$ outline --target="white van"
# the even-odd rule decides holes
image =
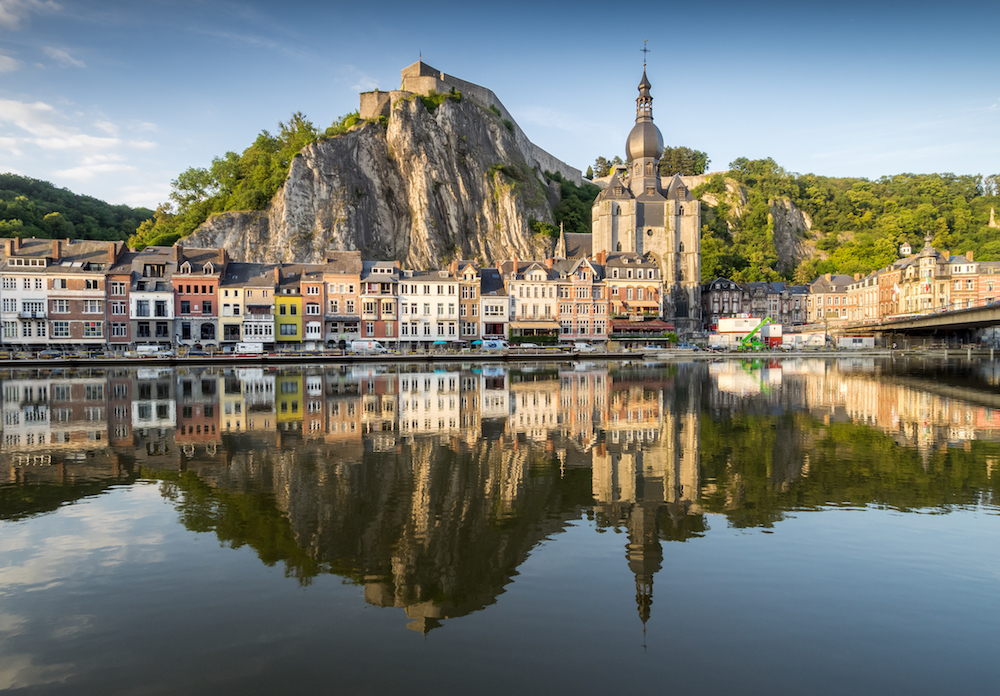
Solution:
[[[598,349],[590,343],[582,342],[574,342],[572,348],[573,351],[580,352],[592,352]]]
[[[508,350],[510,346],[508,342],[503,340],[484,340],[482,344],[482,349],[491,351]]]
[[[264,347],[262,342],[241,342],[236,344],[234,351],[237,354],[247,355],[248,354],[260,354],[264,352]]]
[[[387,349],[378,341],[372,340],[355,340],[350,343],[349,350],[353,353],[387,353]]]
[[[174,351],[167,347],[156,344],[141,344],[136,346],[135,351],[135,355],[139,357],[174,357]]]

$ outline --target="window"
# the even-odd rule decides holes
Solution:
[[[52,338],[68,338],[70,335],[69,321],[52,321]]]
[[[111,302],[111,313],[114,315],[126,315],[127,313],[126,306],[125,302],[121,301]]]
[[[103,302],[99,300],[84,300],[84,313],[93,314],[98,314],[103,312]]]
[[[290,305],[290,314],[294,316],[297,315],[297,305],[292,304],[294,305]]]
[[[149,300],[136,300],[136,316],[142,317],[146,317],[150,316]]]
[[[156,322],[156,338],[169,338],[168,327],[168,322]]]
[[[374,323],[372,322],[365,322],[365,331],[366,335],[372,335],[374,332]]]
[[[2,282],[2,289],[16,289],[16,279],[9,277],[3,277]]]
[[[206,299],[203,303],[202,310],[203,314],[211,314],[213,310],[213,306],[212,301]]]
[[[181,326],[181,340],[191,340],[191,326],[190,322],[183,322]]]
[[[306,308],[306,314],[311,315],[320,315],[320,305],[317,303],[307,303]]]
[[[311,295],[320,295],[320,288],[317,286],[310,286],[306,288],[306,294]]]
[[[13,298],[3,298],[2,303],[2,312],[17,312],[17,300]]]
[[[191,305],[190,301],[185,300],[180,303],[181,305],[180,310],[182,314],[189,314],[191,310]]]
[[[112,337],[127,337],[127,324],[123,323],[111,323],[111,333]]]
[[[297,324],[282,323],[279,327],[279,334],[282,336],[297,336]]]
[[[155,303],[155,316],[160,317],[168,317],[167,309],[167,305],[166,301],[158,300]]]

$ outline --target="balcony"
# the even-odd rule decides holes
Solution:
[[[45,309],[37,311],[22,311],[18,313],[19,318],[24,319],[43,319],[47,317],[47,313]]]

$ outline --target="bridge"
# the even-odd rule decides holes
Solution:
[[[973,342],[976,332],[985,328],[1000,326],[1000,302],[994,302],[980,306],[958,309],[941,310],[931,313],[888,318],[876,321],[847,324],[830,328],[830,334],[849,335],[874,335],[880,337],[886,337],[890,335],[911,336],[932,336],[942,339],[950,337],[965,342]]]

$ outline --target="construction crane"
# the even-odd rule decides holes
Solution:
[[[765,344],[756,335],[761,331],[764,326],[774,322],[770,317],[766,317],[745,337],[740,342],[737,349],[740,351],[759,351],[765,349]]]

